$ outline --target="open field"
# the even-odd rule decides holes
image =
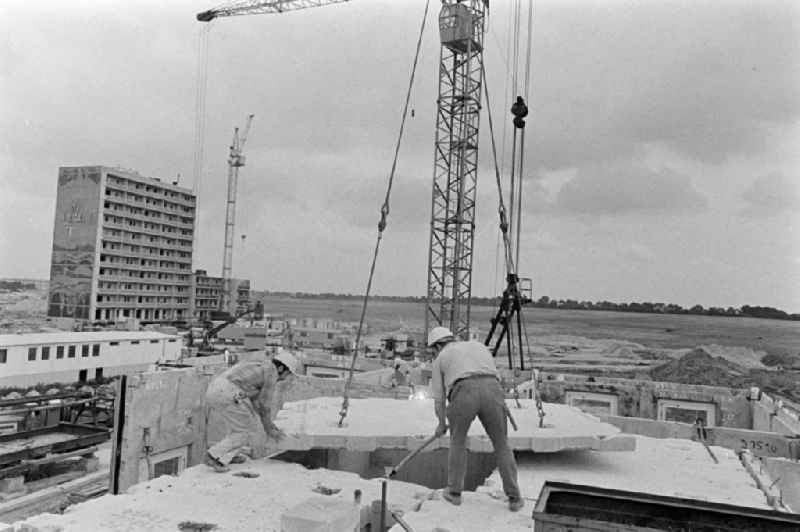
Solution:
[[[645,346],[670,349],[687,349],[702,345],[716,344],[721,346],[742,347],[774,354],[800,353],[800,322],[744,318],[731,318],[707,316],[654,314],[527,308],[523,312],[529,336],[571,335],[594,339],[611,339],[637,343]],[[274,296],[267,296],[263,299],[266,313],[285,314],[290,317],[325,317],[346,321],[358,321],[363,303],[354,300],[318,299],[302,299]],[[412,303],[379,301],[369,301],[366,320],[374,332],[397,330],[402,327],[420,331],[424,328],[425,310],[424,305]],[[483,332],[487,332],[496,309],[487,307],[473,307],[471,323]]]

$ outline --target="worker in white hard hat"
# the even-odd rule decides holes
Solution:
[[[289,351],[281,351],[273,356],[270,362],[248,361],[239,363],[227,369],[213,379],[206,393],[206,404],[207,420],[206,427],[208,448],[204,462],[219,472],[228,471],[228,464],[240,462],[250,458],[259,458],[265,456],[269,439],[280,440],[286,435],[272,422],[273,415],[272,408],[277,383],[290,380],[298,371],[298,361]]]
[[[492,443],[505,494],[508,498],[510,511],[519,511],[524,505],[518,484],[516,460],[507,439],[507,410],[505,396],[491,352],[484,344],[476,341],[458,341],[450,330],[444,327],[434,327],[428,335],[428,346],[434,350],[435,358],[432,367],[431,388],[438,424],[435,434],[442,436],[450,429],[450,442],[448,460],[448,485],[443,491],[443,498],[455,505],[460,505],[466,472],[466,437],[472,421],[478,417]]]
[[[407,385],[408,381],[408,376],[409,370],[407,365],[400,357],[396,357],[393,364],[392,385],[394,387],[399,386],[403,386]]]

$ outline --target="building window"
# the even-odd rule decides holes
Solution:
[[[150,343],[157,343],[160,341],[158,340],[150,340]]]
[[[173,343],[177,341],[176,339],[169,339],[168,342]]]
[[[75,358],[76,354],[76,347],[75,345],[71,345],[69,346],[68,347],[68,358]]]
[[[141,342],[138,340],[132,340],[131,343],[133,345],[138,344]]]
[[[50,348],[49,346],[43,346],[42,349],[41,356],[41,360],[49,360]]]
[[[115,346],[119,345],[119,342],[117,341],[114,341],[110,342],[110,344],[111,346]]]
[[[88,357],[89,355],[89,345],[87,344],[83,344],[81,347],[81,351],[82,357]]]
[[[7,349],[0,349],[0,364],[3,364],[7,363]]]
[[[103,369],[102,367],[100,368],[96,368],[95,373],[95,380],[99,380],[103,378]]]
[[[92,356],[96,357],[100,355],[100,344],[94,344],[92,347]]]
[[[28,350],[28,360],[31,361],[35,361],[36,359],[37,348],[35,347],[30,347]]]
[[[64,346],[57,346],[56,349],[56,357],[57,359],[61,359],[64,358]]]

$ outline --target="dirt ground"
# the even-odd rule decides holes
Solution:
[[[523,315],[535,366],[547,371],[668,380],[676,382],[749,387],[753,384],[800,402],[800,371],[792,371],[792,365],[800,360],[800,322],[758,319],[525,308]],[[0,292],[0,334],[54,330],[56,325],[46,319],[46,292],[40,289],[18,292]],[[329,318],[342,321],[359,321],[362,300],[305,299],[282,296],[265,296],[265,313],[294,317]],[[400,331],[421,333],[424,327],[425,309],[424,304],[371,300],[368,304],[366,320],[372,334]],[[477,306],[472,308],[472,325],[485,334],[497,309]]]

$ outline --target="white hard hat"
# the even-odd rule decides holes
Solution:
[[[273,362],[279,362],[285,366],[291,373],[297,375],[298,371],[299,364],[297,358],[293,354],[288,351],[282,351],[273,356]]]
[[[449,329],[445,327],[438,326],[433,328],[430,332],[428,336],[428,340],[427,344],[429,348],[430,347],[446,339],[453,339],[454,335]]]

